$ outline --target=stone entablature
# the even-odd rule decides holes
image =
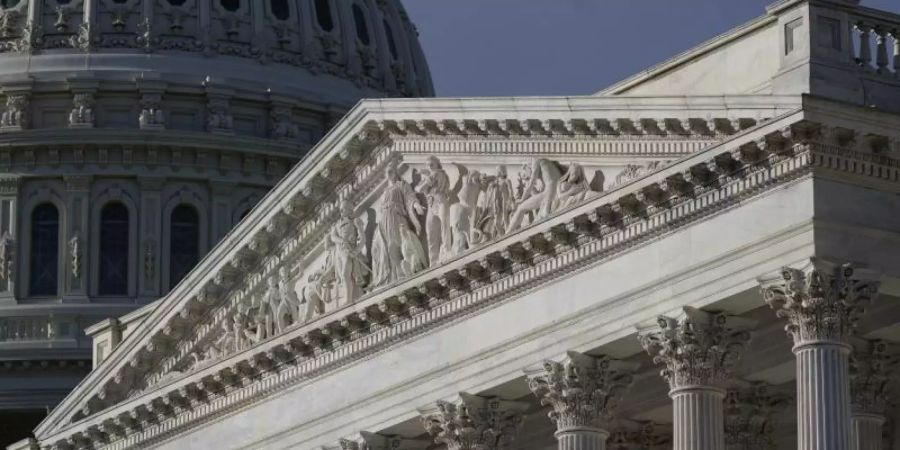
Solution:
[[[814,167],[832,166],[842,173],[849,169],[839,161],[853,161],[869,166],[860,172],[897,183],[896,163],[881,155],[878,165],[866,161],[870,156],[818,144],[820,127],[808,124],[793,125],[797,117],[772,121],[727,142],[610,192],[582,206],[535,225],[444,265],[441,273],[425,271],[388,290],[377,292],[355,303],[350,314],[325,316],[233,358],[202,367],[188,378],[168,380],[154,388],[200,390],[215,394],[276,383],[280,386],[295,377],[307,377],[390,344],[399,337],[424,332],[430,324],[439,323],[503,298],[498,292],[511,292],[549,280],[557,273],[624,251],[655,233],[664,231],[686,214],[695,219],[704,214],[712,214],[743,196],[750,196],[776,185],[810,173]],[[133,372],[118,373],[117,381],[141,382],[137,375],[142,369],[156,364],[154,354],[170,352],[172,336],[181,335],[177,328],[194,326],[206,308],[214,304],[215,289],[238,269],[237,265],[203,286],[203,295],[188,297],[187,308],[172,321],[165,318],[157,336],[144,350],[128,349],[131,354],[141,353],[132,366]],[[127,409],[122,404],[94,418],[79,419],[78,429],[114,416]],[[198,410],[184,410],[178,421],[201,419],[206,414]],[[104,400],[97,399],[85,402],[87,415],[103,409]],[[152,433],[128,438],[133,444],[150,437]],[[108,401],[116,391],[113,383],[105,390]],[[320,160],[301,163],[302,168],[325,163]],[[121,351],[107,363],[121,364]],[[276,193],[271,201],[284,202],[283,194]],[[233,398],[232,408],[246,401]],[[238,387],[239,378],[251,384]],[[213,316],[225,315],[220,308]],[[276,270],[278,264],[265,265]],[[260,384],[250,381],[261,377]],[[753,177],[740,175],[753,172]]]

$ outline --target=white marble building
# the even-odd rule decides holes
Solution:
[[[399,1],[358,0],[4,0],[0,2],[0,442],[9,423],[47,414],[90,370],[92,356],[100,362],[151,308],[126,314],[167,294],[360,98],[432,95],[430,76],[413,27]],[[93,346],[84,331],[103,335]]]
[[[181,283],[131,325],[125,338],[35,431],[13,449],[420,449],[424,450],[775,449],[831,450],[900,448],[893,390],[900,335],[900,69],[900,16],[867,8],[852,0],[783,0],[770,6],[761,17],[592,96],[563,98],[418,99],[364,100],[349,112]],[[96,342],[114,341],[112,328],[96,327]]]

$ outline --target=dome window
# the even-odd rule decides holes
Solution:
[[[392,28],[386,19],[383,23],[389,49],[391,55],[395,60],[399,58],[398,51]]]
[[[240,0],[220,0],[221,6],[226,10],[231,12],[235,12],[239,10],[241,6]]]
[[[71,2],[71,0],[57,0],[57,4],[62,5],[69,5]]]
[[[322,30],[329,32],[334,29],[334,23],[331,9],[330,0],[315,0],[315,8],[317,21]]]
[[[179,7],[185,4],[186,0],[167,0],[170,5],[172,6]]]
[[[182,204],[172,209],[170,225],[170,240],[169,285],[170,289],[176,286],[193,268],[199,260],[199,249],[200,231],[199,216],[197,211],[193,206]]]
[[[59,248],[59,213],[57,207],[50,203],[43,203],[34,208],[31,217],[31,253],[29,283],[29,294],[35,296],[55,296],[58,292]]]
[[[270,0],[270,8],[273,15],[276,19],[284,21],[290,19],[290,10],[288,0]]]
[[[129,235],[130,221],[128,208],[124,204],[117,202],[113,202],[104,206],[100,215],[99,287],[99,295],[128,295]]]
[[[352,6],[353,15],[356,28],[357,36],[362,43],[367,46],[370,45],[371,40],[370,39],[368,27],[364,11],[357,3]]]
[[[116,4],[125,4],[129,1],[127,0],[111,0]]]

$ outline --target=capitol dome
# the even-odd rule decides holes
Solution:
[[[0,424],[33,412],[37,417],[61,399],[89,369],[92,346],[84,331],[107,317],[119,317],[165,295],[359,99],[374,97],[418,97],[434,95],[428,68],[415,29],[398,0],[0,0],[0,361],[0,370],[15,372],[0,389]],[[122,319],[101,323],[121,338],[128,320],[141,321],[143,308]],[[116,344],[98,348],[97,361]]]

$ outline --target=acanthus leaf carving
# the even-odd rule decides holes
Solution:
[[[511,450],[513,442],[522,424],[522,413],[528,404],[502,400],[495,398],[487,398],[461,393],[458,401],[453,403],[440,401],[437,405],[437,411],[422,417],[422,423],[426,431],[433,437],[435,442],[446,445],[448,450]]]
[[[551,406],[550,419],[556,423],[558,432],[583,429],[608,430],[608,426],[623,396],[632,383],[632,374],[637,368],[637,364],[612,359],[606,356],[596,357],[571,352],[564,362],[546,361],[541,372],[529,376],[528,381],[529,388],[540,400],[542,405]]]
[[[836,264],[813,258],[808,265],[800,269],[786,267],[782,269],[780,276],[764,280],[762,289],[765,302],[774,309],[779,317],[787,319],[786,331],[791,335],[796,346],[804,343],[825,341],[845,345],[865,308],[877,295],[879,283],[875,274],[869,271],[859,269],[850,264]]]
[[[720,313],[712,313],[685,306],[681,318],[659,317],[656,327],[651,330],[646,330],[639,335],[641,345],[653,359],[655,363],[665,366],[660,373],[673,389],[695,386],[705,386],[720,387],[732,375],[750,337],[748,330],[754,326],[755,322],[745,319]]]

